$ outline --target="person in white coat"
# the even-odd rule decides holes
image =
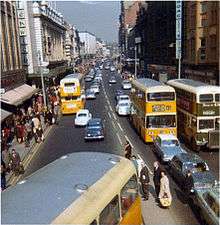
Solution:
[[[167,197],[171,202],[172,200],[172,198],[169,185],[169,180],[165,172],[166,171],[161,171],[160,187],[159,198],[160,199],[165,197],[166,195]]]

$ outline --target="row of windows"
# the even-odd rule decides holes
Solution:
[[[127,182],[127,183],[122,189],[120,195],[120,200],[118,195],[117,194],[103,210],[100,214],[99,217],[99,224],[105,225],[103,224],[114,225],[119,224],[121,218],[119,218],[122,216],[123,217],[127,212],[131,206],[134,202],[138,195],[138,190],[137,179],[135,175]],[[94,220],[91,224],[92,225],[96,225],[98,220]],[[120,215],[120,211],[122,215],[120,216]],[[120,209],[120,204],[121,206],[121,210]]]

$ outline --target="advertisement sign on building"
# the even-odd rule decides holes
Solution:
[[[182,31],[182,1],[180,0],[176,0],[176,59],[180,59],[181,57],[181,43],[182,39],[181,41]]]

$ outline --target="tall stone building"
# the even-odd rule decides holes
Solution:
[[[66,72],[67,64],[66,56],[65,51],[65,33],[66,29],[64,25],[64,20],[62,14],[58,12],[53,3],[48,1],[26,1],[22,0],[17,2],[18,17],[21,43],[22,55],[23,64],[27,66],[28,74],[28,82],[34,83],[38,86],[42,85],[41,84],[40,79],[40,68],[43,67],[44,77],[49,80],[58,76]]]
[[[18,27],[18,15],[15,2],[13,1],[1,1],[1,109],[12,110],[16,107],[22,104],[32,96],[36,92],[36,88],[30,86],[25,84],[26,80],[26,71],[22,63],[22,59],[19,38],[20,35]],[[5,112],[2,116],[1,120],[5,118]]]
[[[185,41],[184,48],[185,55],[183,61],[184,71],[183,69],[184,76],[192,79],[204,81],[208,83],[215,84],[219,84],[219,18],[219,12],[220,10],[218,1],[186,1],[184,5],[184,22],[185,20],[184,33]]]

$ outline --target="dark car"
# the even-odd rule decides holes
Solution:
[[[94,118],[90,120],[89,121],[85,129],[85,135],[84,139],[87,141],[88,140],[103,140],[104,138],[104,127],[101,119],[99,118]]]
[[[115,93],[115,98],[117,101],[119,96],[124,94],[123,90],[119,89],[117,89]]]
[[[186,179],[186,175],[188,170],[191,171],[193,179],[194,186],[193,190],[197,189],[210,188],[215,184],[216,180],[214,176],[211,171],[210,172],[207,163],[197,155],[196,154],[186,153],[182,153],[173,157],[171,161],[170,162],[170,171],[173,176],[178,183],[179,183],[181,187],[185,186]]]

